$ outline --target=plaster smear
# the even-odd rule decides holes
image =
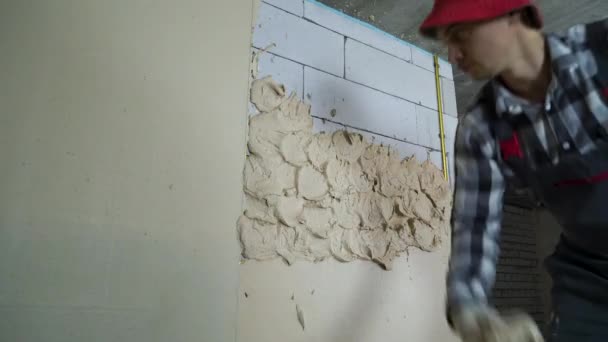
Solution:
[[[251,89],[251,101],[261,113],[251,117],[249,124],[248,156],[244,172],[245,211],[238,221],[239,235],[243,250],[242,256],[248,259],[265,260],[280,257],[290,264],[299,259],[317,262],[332,258],[345,262],[361,259],[373,261],[390,270],[393,260],[412,247],[431,252],[438,248],[447,237],[451,202],[451,190],[441,171],[428,161],[421,163],[414,158],[400,159],[397,152],[386,146],[371,144],[360,134],[344,131],[313,134],[310,106],[302,102],[293,94],[287,96],[283,87],[267,77],[253,81]]]

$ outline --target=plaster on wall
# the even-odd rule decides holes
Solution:
[[[289,264],[301,259],[317,262],[331,257],[347,263],[356,259],[372,260],[389,270],[394,259],[412,246],[425,251],[433,251],[447,238],[452,191],[439,170],[428,160],[421,164],[414,157],[403,160],[390,147],[368,143],[363,136],[342,130],[330,134],[322,133],[313,134],[310,106],[300,101],[295,94],[286,96],[284,87],[267,77],[252,82],[251,101],[261,113],[250,118],[248,147],[250,152],[244,170],[245,210],[238,222],[239,235],[245,258],[263,260],[281,257]]]

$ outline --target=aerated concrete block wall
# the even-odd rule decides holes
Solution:
[[[433,55],[391,35],[315,1],[289,0],[269,0],[261,3],[254,28],[252,48],[254,52],[268,48],[259,58],[258,78],[270,75],[285,85],[288,91],[295,91],[307,102],[311,104],[316,131],[331,131],[344,128],[363,134],[368,140],[393,146],[404,156],[414,155],[420,160],[426,160],[429,156],[434,164],[442,168],[438,113]],[[452,162],[454,138],[457,122],[456,99],[451,64],[440,60],[440,75],[446,144],[448,159]]]

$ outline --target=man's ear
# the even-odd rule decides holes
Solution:
[[[511,12],[508,16],[509,24],[513,24],[520,23],[529,28],[535,28],[535,15],[533,10],[530,6],[526,8],[522,9]]]
[[[509,25],[515,25],[523,22],[523,20],[522,11],[518,10],[519,11],[514,11],[508,14],[507,16],[507,20]]]

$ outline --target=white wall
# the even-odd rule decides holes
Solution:
[[[432,56],[396,38],[316,2],[307,0],[269,0],[260,5],[253,36],[254,51],[276,44],[260,56],[258,77],[269,75],[285,85],[288,91],[295,91],[311,105],[315,131],[332,131],[343,128],[363,134],[369,141],[393,145],[403,157],[413,155],[422,161],[430,155],[431,161],[441,168],[438,116]],[[355,262],[346,264],[330,261],[316,264],[301,262],[289,267],[278,260],[270,262],[247,262],[241,266],[238,341],[246,342],[303,341],[331,342],[406,341],[454,341],[445,321],[445,278],[449,248],[447,242],[438,252],[430,253],[414,250],[395,261],[393,271],[384,271],[372,262]],[[450,64],[441,62],[447,144],[451,154],[457,120],[454,86]],[[302,330],[297,320],[296,305],[301,307],[305,315],[306,329]]]
[[[251,5],[249,1],[206,2],[202,1],[3,1],[0,5],[0,232],[0,341],[235,341],[239,250],[234,225],[241,209],[241,180],[245,149],[245,120]]]
[[[457,341],[445,323],[444,289],[445,285],[444,274],[447,267],[447,247],[433,253],[427,253],[413,248],[408,256],[403,256],[395,260],[392,271],[385,271],[371,262],[357,261],[349,263],[341,263],[332,260],[320,263],[299,262],[287,267],[280,259],[269,262],[247,262],[241,266],[241,290],[239,298],[239,318],[238,341],[260,342],[309,341],[325,342],[414,341],[418,342]],[[300,306],[304,313],[306,329],[302,329],[297,320],[296,305]]]

